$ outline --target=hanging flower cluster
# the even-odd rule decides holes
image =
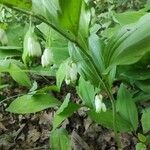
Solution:
[[[68,61],[66,64],[66,72],[65,81],[68,86],[70,83],[74,83],[77,79],[77,73],[78,75],[77,66],[75,63]]]
[[[0,30],[0,43],[3,45],[7,45],[8,44],[8,40],[5,30],[1,29]]]
[[[101,111],[106,112],[107,108],[106,110],[106,105],[104,104],[102,99],[103,99],[102,95],[101,94],[97,94],[95,97],[95,108],[97,113],[100,113]]]

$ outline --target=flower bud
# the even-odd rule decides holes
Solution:
[[[43,67],[46,67],[53,64],[53,53],[51,49],[47,48],[46,48],[43,53],[43,54],[41,58],[41,63]]]
[[[95,98],[95,108],[97,113],[100,113],[102,109],[103,112],[106,112],[107,108],[106,110],[106,106],[102,101],[102,95],[100,94],[98,95],[96,95]]]
[[[31,27],[30,28],[26,34],[24,42],[24,50],[27,51],[27,55],[30,57],[37,57],[41,56],[42,53],[40,44],[39,43],[37,40],[37,38],[35,34],[34,33],[34,29],[35,28]]]
[[[6,33],[3,29],[0,29],[0,43],[2,43],[2,45],[7,45],[8,43],[8,39]]]

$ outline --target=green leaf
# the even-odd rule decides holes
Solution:
[[[38,67],[34,67],[30,68],[29,72],[37,75],[44,76],[51,76],[51,77],[56,75],[56,70],[53,69],[48,67],[44,68],[41,66],[36,66]]]
[[[21,49],[23,48],[19,47],[14,47],[10,46],[6,46],[4,47],[0,47],[0,59],[4,59],[8,57],[21,56],[20,48]]]
[[[12,63],[10,63],[9,70],[9,72],[12,78],[21,85],[29,87],[31,86],[31,82],[29,78],[25,72],[20,68],[16,65]]]
[[[112,129],[113,129],[113,114],[112,110],[108,110],[105,112],[101,112],[100,114],[95,112],[94,110],[90,110],[88,113],[88,114],[92,120],[101,125],[107,128]],[[132,129],[131,125],[118,114],[116,114],[116,122],[117,130],[120,132],[127,132],[132,131]]]
[[[136,150],[146,150],[146,145],[142,143],[137,143],[136,146]]]
[[[70,137],[65,129],[61,128],[59,129],[57,129],[52,132],[50,136],[50,149],[53,150],[69,150],[73,149],[71,147],[71,141]]]
[[[146,137],[142,134],[138,133],[138,138],[140,142],[145,143],[146,141]]]
[[[94,100],[95,96],[98,91],[98,90],[95,89],[93,85],[92,86],[89,82],[85,81],[81,76],[79,80],[79,85],[77,87],[77,92],[80,97],[82,100],[85,106],[86,105],[88,107],[93,108]]]
[[[65,100],[64,101],[60,107],[57,111],[56,114],[60,114],[68,107],[70,99],[70,94],[69,92],[66,96]]]
[[[127,11],[123,13],[117,13],[116,12],[115,17],[118,21],[121,26],[133,23],[138,21],[140,18],[141,17],[147,13],[143,11]]]
[[[115,65],[123,65],[132,64],[138,61],[143,56],[148,52],[150,51],[149,46],[150,48],[150,41],[149,43],[150,37],[150,32],[149,34],[150,27],[149,23],[150,19],[150,14],[147,14],[144,16],[135,24],[128,25],[124,27],[120,30],[118,34],[114,35],[111,39],[104,51],[104,56],[106,67],[111,67]]]
[[[78,70],[80,74],[84,79],[85,80],[91,81],[89,82],[96,87],[99,87],[101,82],[101,77],[99,71],[98,73],[94,64],[93,60],[91,60],[89,54],[85,55],[86,52],[81,51],[79,48],[74,45],[75,44],[70,43],[69,46],[69,52],[71,56],[71,58],[73,61],[74,63],[75,61],[78,67]]]
[[[149,130],[150,132],[150,123],[149,118],[150,120],[149,116],[150,118],[150,108],[146,108],[148,109],[143,110],[142,119],[141,120],[144,133],[148,132]]]
[[[123,118],[131,124],[133,130],[136,131],[136,130],[138,126],[138,114],[136,106],[133,97],[132,99],[132,94],[127,90],[123,84],[122,84],[119,89],[117,97],[117,101],[116,106],[117,111],[122,117]]]
[[[148,101],[150,98],[150,94],[142,92],[141,92],[135,96],[134,99],[135,102],[146,101]]]
[[[56,113],[53,120],[53,130],[55,130],[58,126],[59,128],[59,126],[62,122],[73,114],[73,112],[77,110],[77,108],[78,110],[80,106],[79,105],[72,102],[69,102],[70,98],[70,94],[68,94],[65,99],[63,103]]]
[[[101,41],[99,37],[95,34],[91,34],[93,35],[90,35],[89,40],[89,46],[91,51],[91,55],[95,64],[97,67],[97,68],[101,74],[103,72],[105,68],[104,59],[102,53],[104,46],[103,42]]]
[[[29,113],[33,113],[41,111],[48,108],[59,106],[61,104],[57,99],[53,97],[48,94],[39,94],[37,95],[26,95],[19,97],[12,102],[6,110],[7,111],[14,113],[23,114]]]
[[[75,0],[77,1],[71,0],[45,0],[40,2],[35,0],[32,0],[34,8],[34,12],[35,12],[39,14],[38,10],[40,10],[37,8],[41,8],[40,14],[50,22],[56,26],[58,30],[62,31],[65,35],[73,40],[79,39],[78,40],[78,41],[82,46],[82,47],[86,48],[87,44],[87,40],[89,33],[88,28],[89,30],[89,24],[91,19],[91,15],[89,9],[86,4],[83,0]]]
[[[12,5],[16,7],[18,7],[24,9],[30,10],[31,8],[31,1],[27,0],[0,0],[0,2],[1,4]]]
[[[135,81],[135,85],[144,92],[149,94],[150,92],[150,78],[149,80],[139,81]]]
[[[65,69],[66,63],[65,65],[66,60],[65,62],[61,63],[61,65],[60,65],[58,70],[56,74],[57,85],[59,89],[60,88],[63,81],[66,75],[66,67]]]

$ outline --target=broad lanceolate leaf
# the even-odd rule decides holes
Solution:
[[[139,10],[141,11],[127,11],[123,13],[116,13],[115,16],[121,26],[122,26],[132,23],[137,22],[140,18],[141,17],[147,13],[143,10]]]
[[[53,130],[54,130],[58,127],[59,127],[62,122],[69,117],[78,109],[79,109],[80,106],[79,105],[72,102],[68,102],[70,101],[70,94],[68,94],[65,99],[64,101],[56,113],[53,120]]]
[[[57,70],[56,76],[57,84],[58,88],[60,88],[63,81],[65,77],[66,73],[66,67],[65,69],[66,63],[64,62],[60,64],[62,65],[59,66],[58,72]]]
[[[61,104],[57,99],[53,97],[48,94],[39,94],[35,95],[26,95],[19,97],[12,102],[6,110],[7,111],[14,113],[22,114],[31,113],[39,112],[40,111],[51,107],[55,107],[60,105]]]
[[[150,131],[150,108],[146,108],[148,109],[143,110],[142,119],[141,118],[142,124],[142,126],[145,133],[149,131]]]
[[[113,129],[113,115],[112,110],[108,110],[105,112],[97,113],[93,110],[90,110],[88,113],[88,114],[92,120],[101,125],[107,128],[112,129]],[[124,120],[119,114],[116,114],[116,122],[117,130],[120,132],[127,132],[132,131],[132,127],[131,126],[128,122],[129,121]]]
[[[29,88],[31,86],[31,82],[29,78],[25,72],[20,68],[16,65],[12,63],[10,63],[9,68],[9,72],[11,76],[15,81],[24,86],[28,86]]]
[[[58,129],[57,129],[52,132],[50,136],[50,149],[53,150],[69,150],[73,149],[71,147],[71,139],[66,130],[62,128]]]
[[[150,37],[150,31],[149,33],[150,27],[150,23],[149,25],[150,19],[150,14],[148,14],[144,16],[135,24],[128,25],[124,27],[120,30],[118,34],[114,35],[108,44],[104,51],[104,56],[106,67],[109,67],[114,65],[118,65],[131,64],[136,62],[145,54],[149,51],[150,51],[149,46],[150,48],[150,41],[149,43]]]
[[[132,94],[127,90],[123,84],[120,87],[120,88],[118,92],[117,99],[116,107],[117,111],[121,116],[123,118],[131,125],[133,130],[136,131],[136,130],[138,126],[138,114],[136,106],[133,97],[132,99]]]
[[[102,73],[104,71],[105,67],[104,60],[102,52],[103,52],[104,45],[102,41],[100,39],[96,34],[92,34],[89,38],[89,46],[91,54],[91,55],[96,66],[100,73]]]
[[[86,105],[88,107],[93,108],[94,102],[94,100],[96,93],[99,91],[95,89],[93,85],[92,86],[89,82],[85,81],[82,77],[80,77],[79,82],[79,84],[77,88],[77,92],[78,94],[82,100],[84,105]]]
[[[8,59],[6,60],[1,60],[0,63],[0,72],[6,72],[10,73],[11,77],[18,83],[23,86],[31,87],[29,86],[31,86],[31,82],[26,72],[20,67],[23,67],[23,64],[20,62],[12,59]]]

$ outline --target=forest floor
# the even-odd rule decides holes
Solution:
[[[52,123],[53,117],[55,110],[53,109],[48,109],[38,113],[32,114],[21,115],[15,114],[10,113],[5,111],[5,109],[9,104],[12,101],[10,100],[0,104],[0,150],[49,150],[49,136],[52,129]],[[81,108],[69,118],[63,122],[62,127],[67,129],[71,136],[73,148],[75,150],[117,150],[116,144],[114,141],[114,133],[111,131],[91,121],[88,117],[86,113],[86,108]],[[130,134],[121,134],[121,138],[123,145],[123,150],[134,150],[137,142],[136,138]],[[12,87],[0,92],[0,95],[7,98],[27,92],[27,90],[22,88],[16,88]],[[57,94],[55,92],[54,94],[58,99],[63,99],[68,92],[72,93],[72,101],[80,101],[76,94],[74,93],[74,89],[70,87],[63,86],[61,92]]]

